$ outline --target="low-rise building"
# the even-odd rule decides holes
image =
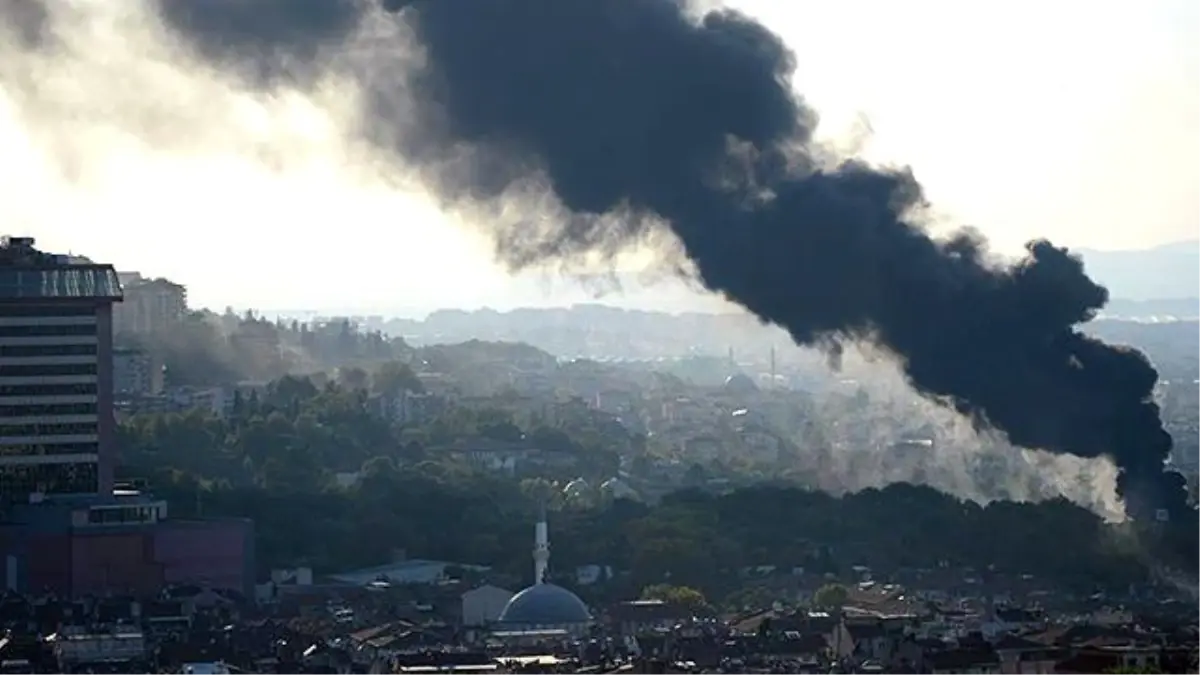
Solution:
[[[0,533],[1,568],[7,588],[21,592],[48,591],[67,597],[116,593],[152,594],[171,584],[188,584],[252,595],[254,579],[254,546],[252,521],[242,519],[181,520],[168,517],[166,502],[135,491],[117,491],[107,495],[45,497],[33,503],[12,505]]]
[[[683,606],[655,599],[642,599],[619,603],[611,608],[608,613],[609,621],[618,633],[625,635],[636,635],[644,633],[669,631],[682,622],[689,620],[693,617],[694,612]]]
[[[404,559],[373,567],[333,574],[329,577],[336,582],[358,586],[365,586],[374,582],[385,582],[393,584],[435,584],[447,578],[447,570],[455,568],[476,572],[486,572],[489,568],[483,566],[458,564],[450,562],[420,559]]]
[[[969,674],[973,675],[1001,673],[1001,664],[999,656],[991,646],[986,644],[954,646],[926,655],[924,661],[926,667],[930,673],[961,674]]]

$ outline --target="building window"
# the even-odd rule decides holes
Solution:
[[[5,424],[3,419],[0,419],[0,437],[31,436],[53,436],[76,435],[88,435],[97,433],[97,422],[73,423],[15,424]]]
[[[86,403],[39,404],[17,405],[0,405],[0,424],[3,418],[24,417],[38,417],[72,415],[92,415],[97,414],[97,405],[94,401]]]
[[[0,376],[9,377],[32,376],[58,376],[81,375],[97,375],[97,362],[77,364],[51,364],[29,365],[0,365]]]
[[[95,336],[98,330],[96,324],[69,324],[59,325],[55,324],[35,325],[0,325],[0,337],[41,337],[64,336]]]
[[[94,356],[98,354],[98,345],[94,343],[88,344],[38,345],[10,345],[0,346],[0,357],[20,358],[25,357],[54,356]]]
[[[42,444],[30,444],[0,445],[0,456],[8,456],[31,457],[53,455],[88,454],[99,454],[99,447],[97,442],[88,442],[84,443]]]
[[[88,304],[55,304],[43,305],[18,303],[5,306],[3,313],[5,317],[57,317],[96,316],[96,307]]]
[[[99,487],[97,465],[93,462],[85,463],[22,465],[0,466],[0,494],[7,498],[22,499],[33,493],[52,494],[85,494],[97,492]]]
[[[90,509],[88,515],[88,523],[94,525],[119,524],[152,522],[154,520],[155,510],[144,506],[126,506],[124,507],[99,507]]]
[[[77,384],[35,384],[13,385],[0,385],[0,397],[26,397],[72,395],[97,395],[97,383],[79,383]]]

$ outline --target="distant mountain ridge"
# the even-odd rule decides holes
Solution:
[[[1200,238],[1138,250],[1105,251],[1083,248],[1071,249],[1083,258],[1087,274],[1109,289],[1110,301],[1102,316],[1138,319],[1157,317],[1195,318],[1200,316]],[[564,278],[552,278],[553,293],[547,293],[545,279],[534,276],[515,278],[489,297],[481,298],[477,306],[490,306],[501,310],[538,307],[567,307],[579,304],[600,304],[618,308],[669,312],[727,313],[734,310],[732,305],[697,290],[694,284],[667,277],[650,284],[638,274],[617,273],[612,279],[617,282],[607,294],[588,291]],[[355,316],[374,315],[415,318],[437,311],[436,305],[369,309],[338,308],[270,310],[266,314],[296,317],[316,315],[331,316]]]
[[[1176,300],[1200,297],[1200,239],[1193,239],[1140,250],[1103,251],[1083,248],[1075,250],[1084,260],[1087,271],[1091,277],[1107,287],[1112,299],[1125,301]]]

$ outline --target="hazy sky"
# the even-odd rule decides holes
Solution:
[[[135,1],[62,0],[60,29],[67,48],[53,57],[18,54],[0,43],[0,228],[37,237],[43,248],[72,251],[188,284],[194,302],[218,307],[383,309],[409,307],[539,304],[581,299],[560,279],[552,296],[544,296],[537,281],[511,281],[490,262],[487,242],[431,207],[419,193],[401,193],[345,134],[353,88],[335,81],[317,95],[255,95],[185,59],[139,16]],[[735,3],[783,35],[798,55],[797,89],[822,113],[827,137],[850,137],[865,118],[874,132],[862,153],[873,161],[911,164],[947,221],[973,224],[989,235],[1001,251],[1014,251],[1031,236],[1096,248],[1137,248],[1196,236],[1200,217],[1200,73],[1198,67],[1200,12],[1194,0],[1083,1],[795,0],[741,0]],[[651,290],[629,301],[646,306],[659,293]],[[684,295],[677,288],[663,304],[676,305]]]

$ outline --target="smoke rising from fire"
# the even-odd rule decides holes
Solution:
[[[499,258],[513,267],[615,253],[670,231],[703,285],[788,331],[799,344],[867,341],[893,355],[914,389],[983,428],[999,429],[1016,445],[1080,457],[1110,457],[1120,470],[1118,486],[1135,516],[1156,508],[1184,512],[1182,483],[1162,469],[1171,443],[1151,397],[1157,375],[1143,354],[1087,338],[1076,329],[1106,303],[1107,292],[1088,278],[1077,258],[1045,241],[1031,242],[1024,258],[1009,266],[991,261],[985,242],[969,229],[935,240],[919,224],[926,199],[910,171],[839,159],[813,142],[818,116],[789,88],[794,56],[770,30],[730,10],[697,11],[673,0],[430,0],[389,4],[390,15],[354,0],[159,0],[138,22],[159,47],[137,64],[144,83],[163,93],[140,92],[138,139],[114,132],[102,142],[182,146],[177,110],[190,107],[199,118],[188,147],[227,143],[256,147],[263,163],[293,161],[300,143],[272,141],[282,130],[203,138],[213,115],[233,115],[245,94],[255,105],[300,119],[314,99],[335,110],[340,129],[355,129],[360,142],[337,146],[347,168],[392,161],[395,175],[418,181],[445,207],[487,216]],[[20,81],[19,64],[59,59],[103,29],[64,19],[76,8],[22,15],[17,47],[28,58],[0,66],[5,81]],[[50,111],[69,121],[71,97],[46,97],[48,83],[37,79],[15,86],[18,115],[52,100],[64,106]],[[67,175],[88,163],[70,156],[77,142],[55,154]],[[166,63],[186,63],[195,68],[184,87]],[[31,121],[49,134],[42,142],[53,144],[62,127]],[[190,106],[155,102],[172,96],[188,98]],[[246,130],[241,116],[227,126]]]

